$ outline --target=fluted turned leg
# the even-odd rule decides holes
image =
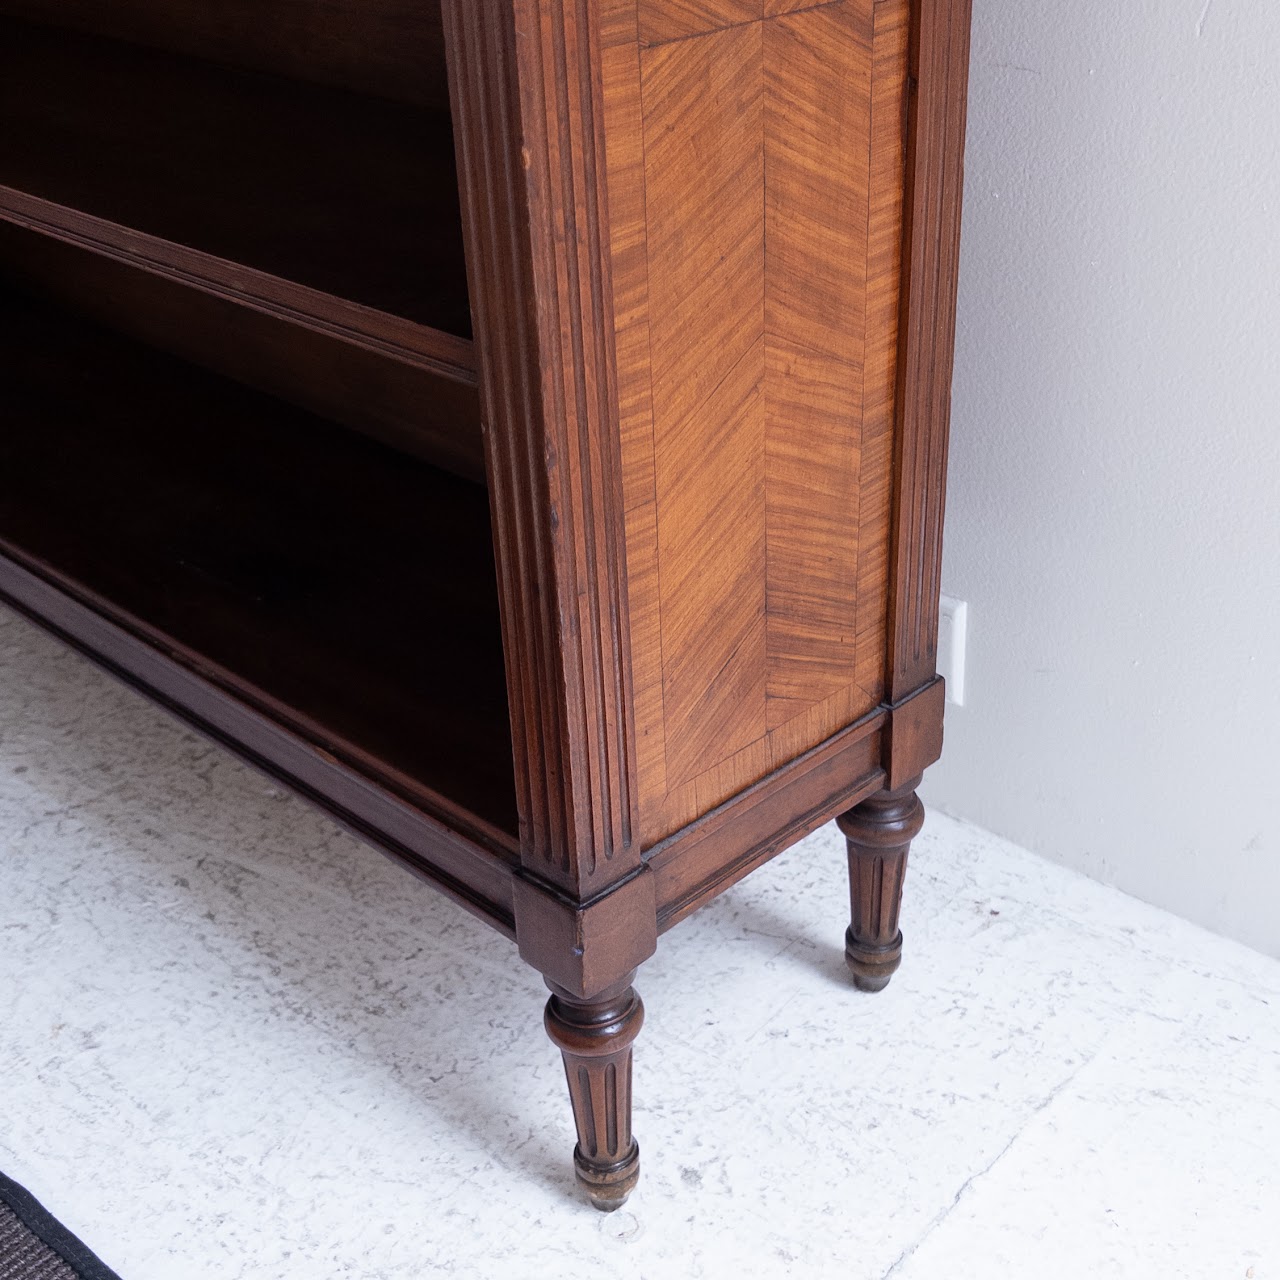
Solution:
[[[587,1003],[548,982],[553,994],[546,1007],[545,1023],[549,1036],[562,1052],[579,1138],[574,1155],[577,1178],[596,1208],[607,1212],[620,1208],[634,1188],[639,1178],[639,1150],[631,1129],[632,1093],[632,1045],[644,1022],[643,1004],[628,980]]]
[[[846,935],[846,959],[859,989],[875,993],[884,989],[900,964],[903,940],[898,924],[902,890],[910,843],[923,826],[924,808],[914,791],[918,778],[900,789],[878,793],[838,818],[838,824],[847,839],[851,902],[851,923]]]

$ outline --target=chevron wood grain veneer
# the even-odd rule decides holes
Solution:
[[[563,1055],[576,1124],[578,1178],[599,1208],[622,1204],[640,1171],[631,1125],[632,1053],[644,1017],[633,979],[665,930],[807,832],[837,816],[849,842],[852,917],[845,950],[857,987],[883,988],[902,957],[898,918],[908,847],[923,818],[915,786],[941,749],[943,689],[934,672],[965,118],[970,0],[229,0],[214,22],[200,0],[0,0],[0,326],[10,421],[0,442],[0,596],[308,798],[513,939],[551,987],[545,1026]]]

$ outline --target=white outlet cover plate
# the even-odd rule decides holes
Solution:
[[[967,630],[967,602],[943,594],[940,599],[937,668],[939,674],[946,680],[947,702],[959,706],[965,706],[965,673]]]

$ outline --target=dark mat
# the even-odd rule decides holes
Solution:
[[[75,1237],[63,1227],[22,1187],[0,1174],[0,1280],[119,1280],[118,1276],[106,1266]]]

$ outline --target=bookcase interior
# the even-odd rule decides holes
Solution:
[[[0,133],[0,183],[31,195],[457,336],[471,336],[451,129],[447,112],[309,82],[212,63],[195,57],[8,18],[0,20],[4,129]]]
[[[112,0],[0,0],[0,551],[151,638],[170,655],[240,690],[320,751],[332,751],[429,808],[454,807],[509,834],[516,830],[510,734],[445,59],[438,6],[418,0],[368,0],[356,7],[311,0]]]

